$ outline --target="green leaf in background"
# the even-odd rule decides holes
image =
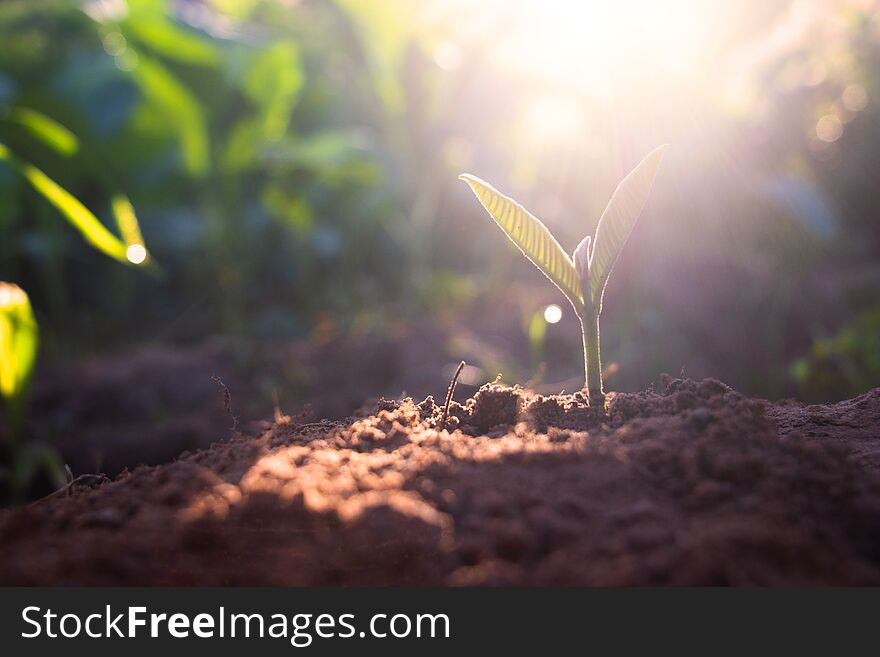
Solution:
[[[353,23],[357,32],[363,35],[362,46],[367,57],[366,73],[371,79],[382,102],[391,115],[395,115],[405,110],[405,89],[400,74],[408,45],[412,43],[411,38],[412,32],[418,20],[418,12],[413,12],[411,0],[391,0],[383,2],[364,2],[360,0],[336,0],[335,4],[340,7],[345,17]]]
[[[281,141],[288,131],[291,113],[298,99],[305,80],[298,48],[293,41],[279,42],[252,56],[241,81],[242,91],[256,107],[255,113],[240,120],[232,129],[226,145],[223,157],[224,167],[231,172],[239,171],[251,165],[267,144],[273,144]]]
[[[185,168],[190,174],[201,176],[207,172],[210,152],[207,126],[204,111],[196,97],[161,63],[146,56],[140,56],[132,75],[148,103],[144,111],[150,114],[156,113],[157,117],[176,132],[181,145],[181,155]]]
[[[129,17],[124,26],[125,33],[157,54],[191,65],[208,66],[216,65],[219,61],[218,51],[209,40],[176,24],[165,15],[140,16],[136,14]]]
[[[65,218],[75,227],[90,244],[110,257],[125,263],[130,261],[127,255],[127,246],[107,229],[81,202],[51,179],[38,168],[17,158],[4,145],[0,144],[0,161],[4,160],[15,166],[34,188],[39,193],[62,213]]]
[[[114,216],[121,235],[126,245],[139,244],[143,246],[144,242],[134,209],[127,197],[118,193],[112,199],[111,204]]]
[[[134,209],[128,198],[121,194],[116,194],[111,201],[111,206],[114,217],[121,236],[126,246],[126,257],[129,262],[139,265],[148,262],[149,256]]]
[[[21,107],[11,109],[7,116],[7,120],[24,128],[33,136],[49,146],[64,156],[70,156],[76,153],[79,147],[79,140],[71,131],[53,119],[35,110]]]
[[[253,117],[247,117],[237,122],[231,130],[225,146],[222,158],[222,165],[225,170],[230,173],[240,172],[253,164],[260,154],[262,143],[259,121]]]
[[[322,178],[340,180],[351,179],[350,172],[360,162],[370,161],[371,155],[371,143],[368,136],[360,129],[339,129],[337,130],[317,132],[304,137],[299,136],[286,139],[267,150],[266,154],[267,158],[290,169],[299,168],[321,174]]]
[[[665,145],[652,151],[620,182],[599,221],[589,261],[591,294],[593,304],[600,311],[605,288],[612,269],[643,208],[651,189],[663,156]]]
[[[291,111],[303,86],[304,80],[298,49],[293,41],[283,41],[275,44],[260,52],[252,62],[243,81],[243,87],[247,96],[259,106],[264,136],[270,140],[279,140],[287,130]]]
[[[579,314],[583,306],[584,298],[581,289],[578,275],[571,260],[544,224],[514,200],[502,194],[486,182],[470,174],[462,174],[459,178],[467,183],[489,214],[529,260],[561,290]]]
[[[20,429],[24,408],[38,348],[38,329],[27,294],[18,285],[0,281],[0,394],[8,406],[12,426],[14,430]]]

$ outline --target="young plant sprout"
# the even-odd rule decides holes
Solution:
[[[661,146],[650,153],[620,182],[598,223],[594,237],[587,235],[579,244],[570,258],[543,223],[514,200],[502,194],[486,182],[470,174],[462,174],[459,178],[467,183],[488,213],[528,259],[558,287],[570,302],[580,320],[582,329],[585,370],[585,385],[592,405],[604,406],[604,394],[601,370],[599,333],[599,320],[605,288],[611,271],[645,204],[660,164],[665,146]]]

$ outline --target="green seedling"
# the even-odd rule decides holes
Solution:
[[[591,405],[604,406],[604,394],[601,371],[599,321],[604,293],[611,271],[645,204],[660,164],[665,146],[661,146],[650,153],[620,182],[598,223],[595,236],[585,236],[570,258],[544,224],[514,200],[502,194],[486,182],[470,174],[462,174],[459,178],[467,183],[487,212],[520,250],[567,298],[581,322],[583,340],[585,383]]]

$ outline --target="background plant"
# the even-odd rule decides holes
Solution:
[[[17,285],[0,281],[0,399],[4,403],[9,430],[0,458],[0,486],[5,486],[7,490],[0,489],[0,496],[20,500],[36,475],[44,473],[56,487],[63,482],[64,474],[58,454],[52,446],[35,442],[22,442],[26,411],[39,341],[39,332],[28,294]],[[118,194],[112,199],[111,206],[120,237],[111,232],[83,203],[37,167],[14,154],[4,143],[0,142],[0,162],[9,165],[80,234],[86,243],[113,259],[126,264],[139,266],[151,264],[134,209],[124,195]],[[62,125],[36,110],[14,106],[4,107],[1,121],[23,129],[33,142],[40,142],[68,159],[78,152],[79,139]]]
[[[19,286],[5,282],[0,282],[0,398],[8,407],[8,416],[14,431],[20,431],[23,423],[25,406],[30,386],[39,341],[37,324],[26,293]]]
[[[0,401],[4,404],[13,439],[18,437],[23,427],[33,371],[37,355],[39,332],[27,294],[19,287],[13,284],[0,281]],[[0,443],[0,499],[20,500],[33,478],[43,472],[56,485],[62,484],[64,476],[62,465],[56,451],[52,447],[42,444],[16,442]]]

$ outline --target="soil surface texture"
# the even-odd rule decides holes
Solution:
[[[279,417],[254,438],[238,435],[162,465],[139,467],[108,482],[90,477],[29,506],[0,512],[0,583],[8,585],[102,584],[109,585],[739,585],[880,584],[880,388],[838,405],[813,406],[748,399],[715,380],[666,379],[664,391],[610,394],[606,411],[590,408],[581,394],[544,397],[516,387],[488,383],[464,403],[453,402],[442,428],[443,407],[433,399],[379,402],[375,413],[340,421],[303,422],[300,418]]]

